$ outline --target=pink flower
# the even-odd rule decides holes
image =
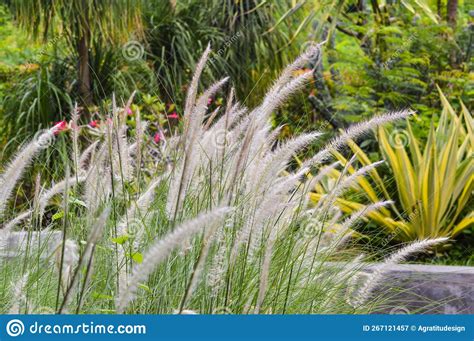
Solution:
[[[210,105],[212,104],[213,100],[212,98],[208,98],[208,100],[207,104]]]
[[[131,108],[127,108],[126,110],[128,115],[133,115],[133,110],[132,112]]]
[[[162,140],[164,140],[164,137],[161,131],[156,133],[155,132],[153,139],[155,143],[158,143]]]
[[[88,125],[92,128],[96,128],[98,125],[97,121],[95,120],[94,120],[90,122],[89,123]]]
[[[58,121],[60,122],[56,122],[53,127],[54,133],[56,135],[60,133],[58,132],[64,131],[68,129],[68,125],[66,121]]]
[[[170,114],[169,113],[168,118],[175,119],[179,119],[179,117],[177,113],[175,112],[174,112]]]

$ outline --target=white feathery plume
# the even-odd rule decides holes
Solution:
[[[71,115],[70,127],[71,129],[71,136],[73,153],[73,157],[72,157],[74,164],[75,167],[77,167],[76,172],[79,172],[79,147],[79,138],[80,128],[78,124],[79,118],[79,110],[76,102],[75,105]]]
[[[313,191],[315,185],[319,182],[330,173],[337,167],[341,164],[337,161],[319,170],[317,174],[312,177],[305,186],[302,187],[303,194],[306,194],[306,197],[304,198],[303,207],[306,207],[310,199],[308,192]],[[301,168],[305,170],[308,168]],[[318,209],[320,206],[318,202],[318,204]]]
[[[251,113],[251,117],[255,118],[259,125],[267,122],[268,118],[274,110],[280,106],[289,96],[295,92],[300,89],[305,85],[312,79],[313,75],[312,71],[308,71],[297,77],[289,82],[283,86],[275,93],[271,92],[267,94],[261,106],[260,106]],[[258,113],[258,116],[255,114]]]
[[[215,128],[216,126],[228,128],[230,125],[231,114],[233,114],[234,110],[233,102],[234,98],[235,89],[232,87],[227,98],[227,100],[226,109],[224,114],[218,121],[214,123],[212,127]],[[211,124],[214,120],[215,116],[219,110],[220,108],[219,106],[211,115],[204,129],[207,130],[211,127]]]
[[[129,148],[126,133],[127,135],[127,126],[125,120],[121,126],[117,128],[117,133],[112,135],[114,139],[113,144],[113,151],[114,171],[117,177],[126,181],[129,181],[132,174],[131,161],[129,152]]]
[[[26,287],[28,282],[29,276],[29,272],[26,272],[16,283],[12,283],[13,291],[13,296],[11,302],[12,302],[12,306],[10,307],[9,314],[20,314],[21,305],[26,304],[27,299],[26,294]]]
[[[217,220],[209,225],[206,229],[202,243],[203,243],[199,257],[192,274],[191,279],[186,292],[182,304],[183,308],[189,299],[192,295],[198,284],[211,246],[216,240],[218,236],[216,233],[217,230],[222,230],[226,226],[219,226],[221,220]]]
[[[321,212],[317,209],[317,219],[312,218],[310,214],[315,212],[308,211],[309,218],[308,225],[302,226],[304,232],[309,225],[310,229],[309,233],[303,233],[303,237],[301,241],[302,246],[308,245],[308,250],[307,254],[311,255],[322,254],[329,250],[331,250],[330,245],[333,238],[330,231],[324,231],[326,227],[334,226],[342,217],[342,212],[336,209],[334,214],[332,211],[328,213],[328,221],[320,219]],[[312,264],[312,259],[302,259],[306,267],[311,268]],[[321,234],[321,239],[315,238]],[[306,256],[305,253],[302,257]]]
[[[142,217],[149,208],[154,197],[154,193],[156,188],[166,176],[162,176],[152,182],[144,193],[140,196],[136,202],[131,204],[123,218],[120,221],[117,226],[117,235],[122,236],[128,233],[133,233],[134,237],[133,246],[139,246],[141,238],[144,232],[141,228],[142,226]],[[128,280],[128,273],[126,263],[125,246],[118,248],[119,283],[119,293],[126,287]],[[129,226],[133,227],[134,231],[129,231]]]
[[[204,131],[208,130],[211,125],[219,112],[221,108],[219,105],[217,108],[213,110],[209,116],[206,121],[206,123],[203,128]]]
[[[295,153],[308,145],[321,135],[318,131],[313,133],[303,134],[290,140],[273,152],[266,156],[262,162],[256,163],[254,175],[250,181],[249,186],[255,186],[268,176],[276,176],[282,171]]]
[[[24,220],[30,218],[34,210],[29,210],[19,214],[13,219],[8,222],[4,225],[3,229],[0,230],[0,235],[5,235],[9,233],[13,228]]]
[[[139,174],[141,169],[142,151],[142,145],[144,134],[146,127],[146,123],[145,125],[142,123],[140,110],[138,109],[135,116],[136,122],[135,128],[136,134],[136,171],[137,175]],[[131,151],[131,146],[130,145],[129,156]]]
[[[324,210],[320,209],[323,207],[324,208],[332,207],[332,205],[336,197],[335,191],[335,187],[339,185],[344,178],[348,172],[350,167],[355,161],[357,157],[357,154],[354,154],[345,164],[343,168],[338,177],[337,181],[333,186],[330,191],[330,193],[326,194],[317,202],[316,209],[324,213]],[[324,177],[320,177],[318,181],[322,179]],[[312,185],[316,184],[316,182],[315,181]]]
[[[296,173],[292,173],[282,178],[276,179],[274,183],[270,189],[271,193],[279,194],[291,192],[293,191],[295,186],[302,183],[303,178],[307,175],[310,170],[309,168],[300,168]]]
[[[364,122],[358,123],[353,125],[347,129],[341,134],[329,142],[327,146],[310,159],[304,162],[303,166],[308,167],[314,166],[331,157],[331,150],[340,150],[347,142],[367,133],[373,129],[386,124],[406,118],[408,116],[413,114],[415,112],[408,110],[404,110],[402,111],[394,112],[382,115],[378,115]]]
[[[68,179],[63,180],[59,182],[53,186],[41,195],[39,199],[39,217],[43,216],[45,209],[52,197],[64,191],[71,186],[86,181],[87,177],[84,175],[80,175],[78,176],[73,176]]]
[[[293,73],[304,66],[309,60],[316,57],[318,62],[320,59],[320,55],[321,47],[325,42],[325,41],[315,45],[309,47],[308,50],[303,53],[284,69],[280,76],[272,87],[268,93],[273,96],[286,84],[290,81],[293,76]]]
[[[81,154],[79,158],[78,165],[79,171],[84,170],[86,169],[86,165],[89,158],[99,143],[99,141],[94,141],[96,142],[91,143]]]
[[[60,127],[55,126],[40,135],[19,152],[10,164],[0,176],[0,216],[2,216],[9,197],[18,180],[21,178],[25,169],[31,162],[36,155],[47,146],[49,145],[54,138],[55,133]]]
[[[135,154],[135,163],[137,166],[141,164],[143,144],[145,137],[145,132],[148,126],[148,122],[141,119],[141,114],[140,110],[137,110],[136,126],[136,130],[135,141],[129,145],[129,154],[131,157]],[[163,149],[166,149],[167,139],[163,139]]]
[[[268,196],[264,203],[262,203],[261,207],[258,207],[250,229],[249,228],[247,239],[249,244],[248,249],[248,255],[251,260],[254,257],[255,253],[261,243],[263,236],[267,234],[267,229],[277,229],[284,222],[283,213],[286,210],[290,210],[297,203],[293,201],[285,203],[284,200],[288,197],[279,195],[271,195],[273,196]],[[279,217],[279,222],[278,226],[274,223]]]
[[[92,212],[96,211],[102,200],[104,200],[108,194],[110,182],[110,172],[105,165],[105,160],[108,154],[107,145],[105,142],[94,155],[91,159],[85,185],[84,200],[88,206],[89,210]]]
[[[174,249],[178,248],[209,224],[221,219],[231,210],[227,207],[223,207],[201,215],[194,219],[184,223],[153,244],[144,255],[142,263],[138,264],[134,270],[126,288],[118,297],[117,302],[117,312],[122,313],[134,298],[139,284],[145,281],[158,265],[171,254]]]
[[[382,160],[381,161],[377,161],[371,164],[362,167],[352,174],[343,179],[334,189],[335,195],[338,196],[347,188],[353,185],[354,182],[357,181],[357,178],[365,174],[386,161]]]
[[[106,226],[108,217],[109,217],[111,211],[110,207],[106,207],[103,211],[98,218],[94,219],[94,224],[89,234],[85,251],[84,252],[84,260],[86,260],[91,257],[91,250],[94,245],[97,244],[101,237]],[[80,265],[80,266],[86,262],[83,261]]]
[[[270,131],[266,139],[266,144],[270,147],[274,145],[276,143],[279,136],[284,126],[283,125],[272,129],[272,131]]]
[[[340,247],[345,244],[345,242],[352,234],[348,232],[358,220],[379,209],[388,205],[393,204],[393,201],[383,201],[375,203],[363,207],[355,212],[348,218],[343,221],[338,232],[335,237],[335,241],[338,247]]]
[[[184,115],[186,120],[190,120],[187,116],[191,115],[194,106],[197,93],[199,80],[206,63],[211,50],[210,44],[209,43],[206,49],[200,59],[195,68],[193,78],[190,84],[186,98]]]
[[[262,125],[258,125],[255,121],[251,121],[251,122],[253,128],[251,138],[249,141],[249,166],[251,167],[254,162],[252,161],[261,159],[265,156],[266,152],[270,151],[270,146],[266,145],[265,142],[269,133],[271,130],[271,126],[268,122]]]
[[[359,169],[355,172],[349,176],[348,176],[341,181],[332,189],[330,193],[323,198],[320,202],[322,202],[322,207],[325,208],[332,206],[337,197],[339,197],[344,191],[355,183],[359,177],[365,174],[376,167],[384,162],[383,159],[382,161],[378,161],[363,167]],[[350,163],[347,163],[346,166],[350,165]]]
[[[384,276],[392,265],[397,264],[403,261],[412,254],[425,251],[431,247],[449,240],[449,238],[438,238],[434,239],[428,239],[416,241],[409,244],[385,259],[383,263],[376,267],[371,274],[369,274],[361,287],[357,291],[354,297],[348,303],[355,307],[365,303],[370,298],[373,291],[381,282]]]
[[[166,174],[152,181],[144,193],[137,199],[136,203],[132,203],[128,210],[126,215],[122,219],[118,225],[117,230],[117,234],[121,235],[126,233],[127,219],[132,219],[137,218],[137,215],[141,215],[148,209],[151,204],[154,197],[154,192],[156,188],[162,181],[166,176]]]
[[[64,252],[62,256],[62,241],[56,249],[55,256],[56,266],[59,272],[61,268],[61,260],[62,262],[62,273],[61,283],[64,290],[69,286],[71,280],[73,275],[73,271],[78,262],[79,258],[79,248],[76,242],[70,239],[66,239],[64,246]]]
[[[309,188],[312,190],[314,186],[330,173],[341,164],[339,160],[319,170],[317,174],[310,179]]]
[[[211,290],[211,297],[216,297],[222,280],[225,273],[226,267],[226,257],[225,259],[226,251],[225,243],[222,229],[218,229],[218,237],[216,237],[217,243],[217,252],[212,262],[207,278],[207,282]]]
[[[186,140],[186,148],[192,147],[198,136],[199,132],[203,130],[202,126],[204,115],[208,107],[208,99],[211,97],[228,81],[229,77],[225,77],[212,85],[199,97],[189,119],[189,124],[188,129],[185,134]]]
[[[259,288],[256,305],[254,312],[255,314],[259,314],[262,305],[267,292],[268,284],[268,280],[270,269],[271,260],[273,255],[273,248],[275,244],[277,237],[277,229],[271,229],[269,237],[267,241],[262,263],[262,266],[260,271]]]
[[[246,107],[242,107],[240,103],[235,103],[232,108],[216,121],[216,123],[209,128],[218,130],[223,129],[226,127],[230,129],[234,129],[243,121],[249,120],[249,117],[245,115],[248,113],[248,109]],[[238,129],[235,130],[238,131]]]
[[[198,100],[195,107],[192,112],[191,116],[185,124],[185,131],[183,135],[185,147],[184,157],[182,160],[177,172],[172,180],[170,187],[167,205],[167,211],[170,217],[174,216],[176,212],[180,210],[183,201],[189,186],[191,175],[194,173],[196,165],[200,160],[201,154],[196,152],[195,146],[198,137],[202,131],[202,122],[207,106],[208,98],[210,97],[216,92],[227,82],[228,78],[224,78],[214,84],[203,93]]]
[[[93,271],[94,252],[96,245],[99,241],[107,224],[107,220],[111,211],[110,207],[106,207],[98,218],[94,219],[94,223],[92,228],[89,234],[86,246],[83,255],[79,261],[78,268],[81,268],[84,264],[88,265],[85,278],[83,282],[84,290],[89,284]],[[77,311],[80,311],[81,307],[82,307],[84,295],[80,295],[80,301],[79,299]],[[75,283],[71,283],[69,287],[73,287]],[[65,296],[65,300],[69,299]],[[76,281],[77,277],[73,279]]]

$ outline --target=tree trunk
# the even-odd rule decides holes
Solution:
[[[79,91],[82,101],[85,106],[88,106],[92,104],[92,99],[91,84],[89,64],[89,51],[88,40],[87,34],[83,34],[83,35],[79,40],[78,44],[79,66],[78,71]]]
[[[448,24],[454,28],[455,26],[456,28],[457,18],[458,0],[448,0],[447,5],[447,20]]]
[[[452,27],[453,31],[455,30],[457,22],[457,16],[458,0],[448,0],[447,5],[447,20],[448,24]],[[455,49],[451,49],[449,53],[450,63],[451,67],[456,67],[456,51]],[[454,36],[455,32],[453,32]]]
[[[91,88],[91,82],[89,62],[89,46],[91,39],[91,32],[89,24],[89,18],[85,13],[89,12],[87,0],[82,0],[81,5],[81,12],[85,14],[80,16],[80,20],[78,30],[80,32],[77,46],[77,50],[79,58],[78,78],[79,84],[79,94],[85,108],[84,112],[88,114],[87,107],[93,104],[93,100]]]

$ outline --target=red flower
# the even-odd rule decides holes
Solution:
[[[68,125],[66,121],[59,121],[54,124],[53,129],[55,135],[59,134],[59,132],[64,131],[68,129]]]
[[[175,112],[174,112],[170,114],[169,113],[168,118],[175,119],[179,119],[179,117],[177,113]]]
[[[94,120],[90,122],[89,123],[88,125],[92,128],[96,128],[98,125],[97,121],[95,120]]]
[[[161,131],[156,133],[155,132],[153,139],[155,143],[159,143],[160,141],[164,139],[164,137]]]

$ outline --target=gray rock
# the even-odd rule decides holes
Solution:
[[[390,313],[394,314],[401,313],[444,314],[474,314],[474,267],[462,266],[417,265],[407,264],[392,266],[386,275],[382,285],[377,291],[379,298],[385,299],[383,307],[378,313]],[[370,272],[376,265],[367,267]]]

